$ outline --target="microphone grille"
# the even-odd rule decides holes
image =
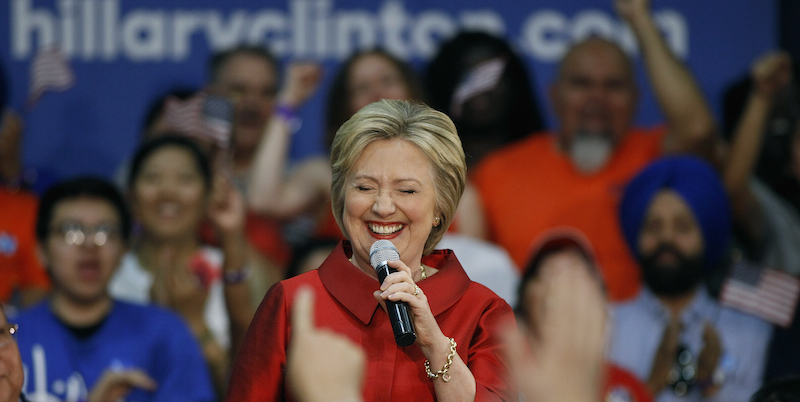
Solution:
[[[398,260],[399,258],[399,253],[391,241],[387,240],[379,240],[374,242],[370,250],[370,262],[373,268],[377,268],[383,261]]]

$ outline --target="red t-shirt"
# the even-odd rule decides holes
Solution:
[[[0,187],[0,302],[7,303],[16,289],[22,289],[39,288],[47,291],[50,286],[49,277],[40,263],[36,254],[36,246],[35,225],[38,205],[38,201],[34,195],[23,192],[10,192],[6,189]]]
[[[662,144],[666,131],[665,126],[649,130],[639,129],[630,131],[619,144],[607,165],[595,174],[586,175],[576,169],[569,158],[557,149],[556,136],[551,134],[532,135],[489,155],[479,164],[472,177],[480,195],[488,225],[490,239],[506,249],[521,270],[525,269],[533,241],[543,232],[556,226],[572,226],[583,232],[591,241],[606,282],[611,300],[617,301],[633,297],[639,289],[640,277],[638,265],[624,240],[620,227],[617,208],[625,185],[643,167],[662,154]]]

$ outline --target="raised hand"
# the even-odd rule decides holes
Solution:
[[[295,109],[299,107],[315,93],[322,78],[323,74],[322,68],[319,64],[312,62],[295,62],[288,66],[285,84],[279,95],[279,101]]]
[[[234,187],[227,176],[216,174],[214,180],[212,192],[209,202],[207,214],[210,220],[223,236],[231,234],[238,234],[244,231],[246,208],[242,194]]]
[[[639,18],[649,16],[650,10],[650,0],[615,0],[615,9],[620,17],[630,23]]]
[[[528,285],[539,288],[529,293],[533,296],[524,302],[529,304],[527,320],[532,328],[510,328],[505,332],[506,346],[504,352],[518,387],[529,401],[600,401],[600,384],[603,377],[606,314],[604,297],[599,283],[584,267],[560,264],[556,269],[542,269],[540,283],[532,282]]]
[[[304,402],[339,400],[355,401],[360,399],[365,363],[364,352],[345,337],[323,329],[317,329],[314,324],[313,292],[308,288],[303,288],[296,294],[292,309],[292,335],[287,354],[287,380],[298,399]]]
[[[754,83],[754,88],[761,95],[770,100],[783,88],[787,86],[792,80],[791,59],[788,53],[781,51],[777,51],[768,53],[756,60],[751,69],[751,73]]]

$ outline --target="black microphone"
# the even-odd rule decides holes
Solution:
[[[386,300],[387,312],[389,316],[396,342],[400,346],[408,346],[414,343],[416,336],[407,303],[403,302],[397,302]],[[390,273],[397,272],[397,270],[388,266],[388,261],[399,260],[399,254],[395,246],[388,240],[378,240],[371,246],[370,253],[370,262],[377,274],[381,284]]]

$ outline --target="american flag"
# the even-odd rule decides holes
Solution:
[[[36,103],[43,93],[47,91],[63,91],[72,87],[75,82],[75,76],[67,59],[57,46],[47,46],[40,49],[34,58],[31,64],[30,75],[30,90],[27,103],[29,107]]]
[[[723,284],[720,296],[721,304],[750,313],[770,322],[783,327],[789,327],[792,322],[800,293],[800,279],[785,272],[771,268],[761,267],[741,259],[740,261],[734,264],[733,268]]]
[[[200,139],[212,141],[221,148],[227,148],[231,133],[231,124],[233,112],[233,104],[225,98],[219,96],[206,94],[201,92],[185,100],[181,100],[173,97],[166,100],[165,107],[165,120],[171,129]]]

